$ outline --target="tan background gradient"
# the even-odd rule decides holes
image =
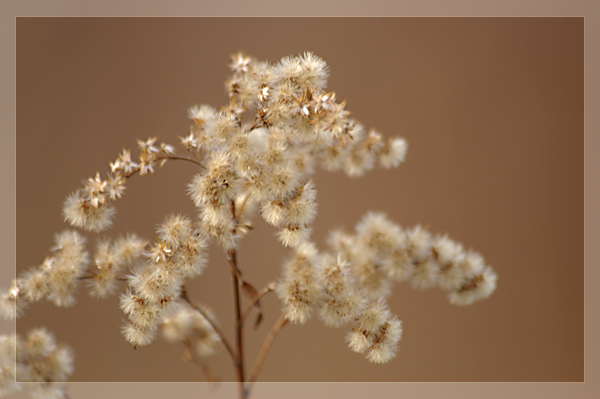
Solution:
[[[38,47],[29,46],[34,65],[20,67],[24,23],[17,22],[17,126],[17,268],[38,264],[51,244],[53,232],[63,229],[59,209],[64,196],[79,185],[81,179],[104,167],[123,146],[133,147],[135,138],[153,134],[172,139],[186,131],[185,108],[194,103],[222,104],[225,99],[222,88],[228,54],[240,49],[273,61],[285,55],[310,49],[327,60],[333,72],[329,87],[346,99],[356,119],[389,135],[402,134],[410,143],[408,162],[395,172],[377,171],[357,182],[335,174],[318,176],[320,210],[314,237],[320,243],[332,225],[351,227],[367,209],[383,210],[404,226],[422,222],[481,251],[500,274],[499,289],[489,301],[462,310],[449,306],[439,291],[416,292],[403,285],[397,287],[392,307],[406,325],[400,356],[388,366],[376,368],[344,348],[342,331],[324,328],[318,321],[282,332],[262,376],[264,380],[301,381],[581,381],[583,377],[583,19],[559,20],[410,19],[321,21],[300,24],[311,34],[300,35],[285,21],[291,33],[283,47],[272,37],[278,20],[267,20],[267,28],[252,20],[188,22],[146,21],[38,21],[27,27]],[[78,347],[77,380],[146,380],[165,379],[167,368],[188,381],[198,377],[193,370],[178,370],[166,357],[156,360],[150,371],[139,369],[146,361],[121,342],[117,355],[110,354],[110,371],[93,353],[96,345],[105,353],[121,339],[117,332],[122,318],[115,304],[102,318],[88,303],[51,315],[63,325],[50,325],[59,338],[74,344],[74,335],[85,338],[83,347]],[[115,232],[132,229],[151,238],[155,224],[170,210],[193,212],[184,195],[178,203],[141,209],[140,202],[149,195],[182,188],[193,172],[168,164],[154,180],[135,182],[120,205]],[[269,280],[262,271],[276,271],[285,252],[277,246],[268,228],[260,222],[255,244],[251,235],[242,247],[242,259],[252,259],[246,272],[258,285]],[[229,294],[218,297],[209,293],[208,274],[199,279],[194,297],[211,303],[217,312],[230,308]],[[344,37],[335,44],[318,36],[320,23]],[[19,324],[19,329],[32,319],[56,309],[36,305]],[[333,385],[333,390],[351,396],[369,392],[358,386]],[[104,378],[118,364],[123,364],[134,377]],[[173,347],[158,344],[153,356],[175,352]],[[22,129],[27,129],[32,145],[22,152]],[[326,392],[324,386],[304,385],[304,391]],[[37,189],[37,204],[33,206],[27,185]],[[99,368],[85,376],[84,363],[94,363]],[[216,277],[220,276],[217,251],[212,252]],[[208,27],[223,23],[235,40],[226,39],[226,30]],[[32,227],[25,227],[28,212],[38,218]],[[419,385],[420,392],[434,392],[435,386]],[[270,248],[252,251],[257,245],[264,246],[266,236]],[[223,292],[230,287],[221,273]],[[27,71],[33,79],[20,84]],[[275,312],[279,306],[274,298],[269,298]],[[173,176],[189,173],[178,183]],[[445,391],[452,397],[462,388]],[[126,360],[134,354],[136,367]],[[37,162],[46,154],[53,160]],[[21,175],[32,172],[39,180]],[[67,319],[74,312],[76,325]],[[271,264],[265,252],[273,251]],[[111,386],[88,385],[103,390]],[[71,148],[62,140],[68,135]],[[227,364],[221,365],[227,379]],[[377,51],[377,43],[388,49]],[[224,327],[231,321],[221,317]],[[77,385],[74,394],[86,385]]]
[[[290,326],[282,332],[263,371],[262,381],[582,381],[583,374],[583,18],[430,19],[101,19],[21,18],[17,20],[17,270],[39,264],[52,244],[53,233],[66,228],[59,214],[64,197],[97,171],[105,172],[122,147],[135,147],[135,139],[156,136],[173,143],[189,129],[185,110],[194,103],[225,104],[224,85],[229,54],[241,49],[261,59],[273,60],[310,49],[327,61],[332,72],[329,84],[363,125],[409,140],[408,162],[396,171],[376,171],[359,181],[324,172],[317,175],[319,213],[313,238],[322,249],[327,232],[334,227],[351,228],[367,210],[380,210],[407,227],[423,222],[434,232],[445,232],[483,253],[499,274],[499,290],[490,300],[465,309],[449,305],[441,291],[416,292],[407,285],[399,285],[388,303],[404,323],[405,332],[398,358],[386,366],[372,365],[346,348],[343,330],[327,328],[316,319],[304,326]],[[161,342],[133,351],[119,333],[123,317],[115,297],[105,301],[91,300],[83,289],[76,309],[57,309],[48,304],[35,305],[17,325],[19,332],[43,324],[75,349],[78,361],[72,381],[195,381],[199,370],[178,360],[177,347]],[[152,179],[133,179],[123,200],[117,204],[118,216],[110,235],[133,231],[153,241],[155,226],[170,212],[196,213],[184,189],[196,170],[189,164],[168,164]],[[257,228],[241,245],[238,259],[247,279],[259,288],[277,278],[286,250],[276,243],[273,229],[257,219]],[[231,330],[230,280],[222,251],[214,247],[209,271],[187,286],[191,297],[212,306],[226,332]],[[251,360],[281,307],[276,296],[264,299],[267,317],[261,329],[248,332],[247,355]],[[233,379],[225,352],[214,361],[215,372],[224,380]],[[87,234],[92,245],[97,237]]]

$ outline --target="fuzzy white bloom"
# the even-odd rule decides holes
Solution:
[[[208,356],[216,353],[222,346],[222,341],[211,325],[208,320],[197,311],[187,305],[180,303],[175,308],[172,315],[164,319],[161,327],[164,338],[169,341],[175,343],[191,342],[197,355],[202,356]],[[204,308],[204,312],[210,315],[211,318],[214,322],[214,317],[208,309]]]
[[[268,201],[263,201],[261,208],[261,215],[264,221],[271,225],[275,227],[281,227],[287,220],[287,210],[283,201],[279,200],[272,200]]]
[[[399,282],[407,280],[414,275],[416,268],[415,264],[409,259],[407,252],[404,246],[401,246],[393,251],[389,256],[382,261],[382,269],[387,276],[393,280]]]
[[[348,324],[357,319],[361,311],[365,306],[367,299],[360,291],[356,289],[332,300],[333,297],[325,299],[320,311],[320,315],[321,319],[326,325],[334,327],[340,327]]]
[[[114,254],[119,264],[128,265],[142,256],[147,242],[134,234],[128,233],[126,236],[118,238],[116,242],[114,242],[113,247]]]
[[[437,284],[440,271],[439,264],[431,259],[427,259],[414,265],[414,269],[412,277],[410,282],[412,287],[419,289],[427,289],[433,287]]]
[[[303,324],[307,321],[312,311],[313,306],[317,304],[320,298],[322,291],[319,280],[316,274],[315,266],[318,254],[314,244],[307,242],[296,248],[292,257],[285,263],[283,277],[277,287],[277,294],[284,303],[284,307],[287,317],[291,322]]]
[[[177,214],[175,215],[171,215],[166,218],[165,222],[158,227],[157,231],[159,238],[170,244],[175,248],[177,248],[189,239],[192,233],[193,227],[192,221],[188,217]]]
[[[464,286],[457,291],[451,292],[449,295],[450,302],[453,304],[462,306],[471,304],[477,301],[487,298],[495,291],[497,282],[497,276],[489,266],[483,271],[483,273],[466,282]]]
[[[383,167],[387,169],[398,167],[401,163],[405,161],[408,145],[405,139],[401,138],[393,138],[384,146],[379,156],[380,162]]]
[[[254,76],[245,75],[237,79],[233,80],[235,87],[231,94],[234,94],[239,101],[242,106],[247,107],[253,107],[257,106],[258,102],[258,98],[261,93],[261,87],[259,83]]]
[[[111,244],[109,241],[104,240],[97,243],[97,250],[94,259],[96,267],[95,273],[93,277],[89,282],[91,288],[90,295],[94,297],[102,298],[115,292],[117,284],[116,280],[120,267]]]
[[[329,72],[327,64],[319,57],[310,52],[306,52],[303,56],[299,57],[299,68],[297,80],[299,87],[302,89],[308,88],[313,89],[318,89],[322,90],[326,88]]]
[[[300,61],[298,57],[288,56],[281,59],[275,67],[274,73],[277,80],[288,81],[296,79],[300,73],[301,68]]]
[[[452,290],[459,289],[467,278],[472,276],[466,276],[465,264],[466,252],[461,244],[454,242],[445,235],[434,238],[432,245],[433,256],[439,265],[438,285],[442,288],[448,290]]]
[[[406,231],[406,247],[409,254],[413,261],[419,262],[431,256],[431,237],[428,231],[420,225],[418,225]]]
[[[220,112],[217,118],[209,120],[205,124],[204,132],[215,140],[219,143],[224,143],[231,139],[237,131],[237,123],[235,116],[229,113]]]
[[[321,318],[325,324],[335,327],[339,327],[356,319],[359,315],[365,305],[365,297],[360,292],[353,288],[355,283],[352,278],[349,268],[349,264],[340,255],[336,259],[328,254],[324,254],[321,258],[319,263],[318,274],[321,281],[320,283],[323,287],[323,295],[320,313]]]
[[[23,296],[23,288],[24,284],[22,280],[17,279],[12,281],[10,288],[6,291],[0,291],[0,315],[7,320],[11,320],[22,315],[24,310],[27,306],[28,302]]]
[[[352,331],[347,334],[346,340],[351,350],[356,353],[363,353],[369,348],[370,344],[369,336],[366,332],[359,330],[361,329],[357,329]]]
[[[375,160],[375,155],[363,147],[353,148],[349,155],[345,161],[345,171],[347,175],[353,178],[361,177],[367,172],[373,169]]]
[[[154,339],[156,335],[156,326],[148,327],[143,327],[139,325],[130,323],[125,325],[122,329],[122,333],[127,341],[131,343],[135,347],[140,346],[144,346],[150,344]]]
[[[54,252],[54,256],[43,263],[41,269],[45,272],[48,288],[47,299],[53,302],[57,306],[71,306],[75,303],[74,295],[80,278],[84,272],[88,262],[88,255],[84,247],[84,238],[74,231],[66,231],[56,235],[55,239],[56,245],[52,248]]]
[[[387,363],[395,357],[398,349],[398,344],[402,335],[402,323],[398,319],[394,318],[385,322],[380,328],[376,336],[372,338],[372,343],[369,348],[369,351],[366,356],[367,360],[374,363]]]
[[[299,185],[299,176],[297,172],[286,164],[287,165],[278,165],[273,167],[269,174],[267,182],[267,189],[270,195],[275,198],[282,199],[290,195]]]
[[[486,267],[485,261],[482,255],[470,249],[466,251],[464,256],[463,261],[459,266],[459,268],[467,280],[471,279],[478,275],[482,273]]]
[[[188,187],[190,195],[196,206],[217,202],[221,203],[234,200],[237,195],[239,186],[239,180],[236,173],[231,167],[231,158],[229,154],[225,152],[221,152],[213,155],[207,165],[207,173],[196,175]]]
[[[432,251],[438,263],[444,268],[456,265],[463,261],[465,252],[462,245],[452,240],[446,235],[434,237],[432,241]]]
[[[234,157],[234,159],[238,159],[246,157],[253,158],[258,157],[260,150],[260,148],[257,142],[252,139],[256,136],[247,133],[248,126],[244,126],[238,130],[228,143],[229,150]],[[246,168],[236,168],[240,175],[246,175]],[[235,163],[234,167],[239,167],[239,161]]]
[[[380,301],[371,302],[364,308],[363,308],[358,320],[358,328],[362,331],[369,333],[376,333],[380,328],[391,316],[391,314],[386,304],[383,300],[378,300]]]
[[[400,227],[389,221],[386,215],[381,213],[368,212],[361,220],[356,227],[358,242],[361,247],[368,251],[385,256],[389,254],[402,245],[405,240],[403,232]]]
[[[75,300],[74,296],[80,279],[84,272],[88,262],[88,255],[85,249],[85,239],[75,231],[65,231],[55,236],[55,245],[51,248],[52,256],[46,257],[41,265],[26,272],[18,279],[14,280],[9,290],[5,292],[0,291],[0,315],[7,319],[11,319],[21,315],[29,302],[35,302],[44,298],[53,302],[57,306],[70,306],[74,304]]]
[[[282,244],[287,247],[297,247],[302,244],[307,242],[310,236],[311,229],[304,225],[290,224],[281,228],[277,234],[277,237]]]
[[[21,390],[21,386],[16,381],[16,373],[17,373],[15,360],[16,356],[17,341],[19,338],[15,333],[10,335],[0,335],[0,397],[6,397]]]
[[[16,362],[17,374],[16,376],[18,381],[44,383],[45,387],[43,387],[47,394],[51,394],[61,388],[51,383],[65,381],[73,371],[73,355],[71,349],[61,344],[56,343],[54,337],[46,330],[42,328],[38,328],[30,331],[25,340],[16,339]],[[14,362],[15,357],[11,358]]]
[[[301,176],[305,178],[314,174],[315,170],[315,166],[316,160],[311,153],[312,149],[308,146],[303,147],[299,147],[295,153],[291,157],[289,163],[294,170]]]
[[[178,249],[173,258],[176,270],[183,278],[190,278],[200,275],[204,270],[208,261],[208,257],[206,252],[207,248],[206,238],[197,230],[188,237],[186,241],[181,242]]]
[[[107,202],[100,204],[96,207],[85,199],[80,189],[69,196],[65,201],[63,208],[64,219],[74,227],[83,228],[94,232],[98,232],[104,230],[112,225],[112,220],[116,212],[115,208]]]
[[[358,320],[357,325],[347,336],[347,341],[351,350],[358,353],[362,353],[367,352],[366,358],[371,362],[376,363],[386,363],[395,357],[402,334],[402,323],[397,318],[393,317],[383,302],[379,301],[370,304],[364,308],[362,313]]]
[[[146,328],[155,327],[158,323],[160,309],[157,304],[148,301],[134,293],[131,292],[126,294],[122,294],[120,300],[120,308],[129,318],[135,325]]]
[[[363,292],[369,297],[374,300],[388,296],[391,291],[391,281],[388,279],[383,270],[382,264],[370,257],[368,253],[360,252],[362,247],[358,247],[355,254],[352,259],[350,266],[358,284]]]
[[[329,235],[327,241],[329,245],[336,253],[340,253],[344,259],[349,260],[353,259],[354,248],[356,245],[356,237],[339,229],[335,230],[332,230]]]
[[[94,257],[95,267],[92,267],[92,277],[88,282],[90,289],[90,295],[94,297],[103,298],[110,294],[114,294],[118,286],[118,279],[123,277],[123,272],[125,268],[140,258],[144,253],[144,249],[146,245],[146,241],[139,238],[133,234],[128,234],[124,237],[120,237],[112,243],[107,240],[98,241],[96,253]]]
[[[218,112],[212,107],[208,105],[199,105],[201,106],[196,105],[188,109],[188,118],[194,121],[199,125],[207,122],[211,122],[215,120],[218,116]]]
[[[47,274],[43,267],[38,268],[32,268],[22,275],[21,283],[23,288],[23,295],[26,300],[33,303],[42,299],[49,295],[49,289]],[[51,258],[46,258],[43,263],[51,262]]]
[[[327,146],[327,147],[323,149],[322,156],[322,164],[323,168],[331,172],[335,172],[343,170],[344,164],[349,152],[350,147],[339,145],[334,145]]]
[[[124,337],[135,346],[147,345],[152,342],[160,325],[175,312],[181,309],[177,304],[185,278],[196,276],[202,272],[206,264],[206,240],[200,229],[195,229],[190,219],[181,215],[170,215],[157,229],[159,237],[157,241],[146,254],[147,263],[136,265],[131,275],[127,276],[128,284],[128,292],[121,295],[121,309],[128,317],[128,321],[122,330]]]
[[[287,201],[288,206],[286,218],[289,223],[298,225],[302,224],[307,225],[312,223],[316,216],[317,209],[316,196],[316,190],[312,181],[312,180],[304,184],[298,186],[295,192]]]
[[[270,201],[264,201],[261,210],[261,215],[266,222],[276,227],[282,227],[286,225],[299,226],[307,226],[313,221],[316,216],[317,205],[316,202],[316,191],[312,181],[308,181],[307,183],[299,185],[293,193],[288,197],[282,200],[275,199]]]
[[[236,223],[231,209],[224,204],[213,204],[201,207],[199,217],[201,221],[200,228],[201,233],[219,244],[226,250],[236,248],[237,242],[239,237],[236,233]]]

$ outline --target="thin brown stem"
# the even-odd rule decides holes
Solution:
[[[199,162],[191,158],[182,157],[173,155],[166,155],[162,156],[157,156],[156,159],[159,160],[165,159],[172,160],[182,160],[186,161],[191,162],[205,169],[205,166],[203,165]]]
[[[236,356],[227,340],[226,340],[225,336],[221,330],[212,320],[206,313],[203,309],[197,306],[191,301],[187,295],[185,288],[182,288],[181,292],[180,297],[189,304],[192,308],[198,312],[207,320],[210,325],[220,338],[227,351],[231,357],[234,362],[236,362]]]
[[[236,355],[235,359],[236,367],[236,377],[239,384],[239,399],[246,399],[248,391],[245,389],[244,368],[243,339],[243,327],[241,317],[241,304],[240,291],[239,287],[240,283],[238,276],[240,276],[237,266],[236,251],[234,249],[228,251],[228,260],[231,266],[232,272],[232,289],[234,298],[235,318],[236,346]]]
[[[157,160],[181,160],[190,162],[195,164],[199,166],[203,169],[207,168],[199,162],[191,158],[182,157],[173,155],[161,155],[163,156],[158,156],[154,159]],[[140,172],[140,168],[133,170],[127,174],[123,174],[123,178],[128,179],[133,176],[139,172]]]
[[[252,299],[250,304],[247,306],[243,313],[241,317],[241,323],[244,324],[245,320],[249,314],[252,309],[261,298],[268,293],[274,291],[276,287],[276,283],[272,282],[269,284]]]
[[[281,314],[277,321],[276,321],[268,335],[265,340],[257,357],[249,382],[252,383],[256,381],[261,370],[262,366],[271,347],[276,337],[280,331],[288,322],[285,314]]]
[[[207,364],[198,356],[196,354],[194,350],[194,346],[192,340],[188,337],[185,342],[185,350],[182,354],[183,360],[187,360],[199,367],[205,381],[213,383],[217,381],[217,380],[210,370]]]

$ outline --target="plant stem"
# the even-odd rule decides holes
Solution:
[[[236,252],[234,249],[228,251],[228,260],[232,268],[232,287],[234,299],[235,316],[236,348],[235,358],[236,374],[237,380],[239,384],[239,399],[245,399],[248,393],[244,385],[244,366],[243,343],[243,328],[240,301],[240,292],[239,287],[240,283],[238,278],[239,272],[237,265]]]
[[[249,382],[252,383],[256,381],[261,370],[262,366],[269,351],[277,335],[282,328],[286,325],[288,321],[285,314],[286,313],[282,313],[271,329],[262,346],[255,363]]]
[[[245,321],[245,320],[252,309],[257,302],[266,294],[270,292],[274,291],[276,286],[275,283],[270,283],[260,292],[253,298],[251,302],[246,308],[243,313],[241,317],[241,319],[242,325]]]
[[[194,347],[192,340],[188,337],[185,342],[185,350],[182,354],[182,358],[191,362],[199,367],[205,381],[212,383],[216,382],[217,380],[213,375],[208,366],[202,359],[197,356],[195,352]]]
[[[167,159],[172,160],[182,160],[194,163],[204,169],[206,167],[199,162],[193,159],[188,157],[188,158],[176,156],[174,155],[161,155],[156,157],[157,160]]]
[[[180,297],[188,303],[191,307],[202,315],[208,322],[220,338],[223,344],[234,362],[236,361],[236,357],[230,345],[226,339],[224,334],[220,329],[202,309],[191,302],[184,287],[183,286],[181,292]]]

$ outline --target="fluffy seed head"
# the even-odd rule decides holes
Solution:
[[[306,88],[322,90],[326,88],[327,80],[329,72],[326,62],[319,57],[310,52],[306,52],[303,56],[300,57],[299,64],[299,68],[297,80],[298,84],[301,89],[306,89]]]
[[[387,363],[395,357],[398,349],[398,344],[402,335],[402,322],[394,318],[385,322],[380,329],[373,341],[366,356],[367,360],[373,363]]]
[[[282,244],[287,247],[296,247],[304,243],[309,239],[311,231],[309,227],[302,225],[297,225],[291,224],[285,226],[281,228],[277,234],[277,237]]]
[[[190,219],[185,216],[177,214],[168,216],[163,224],[160,225],[158,229],[158,234],[159,238],[170,244],[175,248],[177,248],[184,242],[188,240],[192,233],[193,225]]]
[[[449,296],[451,304],[462,306],[469,305],[477,301],[487,298],[495,291],[497,282],[497,276],[492,269],[488,266],[482,274],[476,276],[468,281],[457,291],[451,292]]]
[[[405,160],[407,151],[408,144],[405,139],[399,138],[393,138],[384,146],[379,155],[381,165],[386,169],[394,168],[399,166]]]
[[[303,324],[307,321],[312,311],[313,306],[318,302],[322,291],[319,280],[316,274],[315,265],[317,254],[316,249],[312,243],[304,243],[295,250],[292,258],[285,263],[284,270],[284,275],[277,287],[277,294],[284,303],[286,315],[291,322]]]

